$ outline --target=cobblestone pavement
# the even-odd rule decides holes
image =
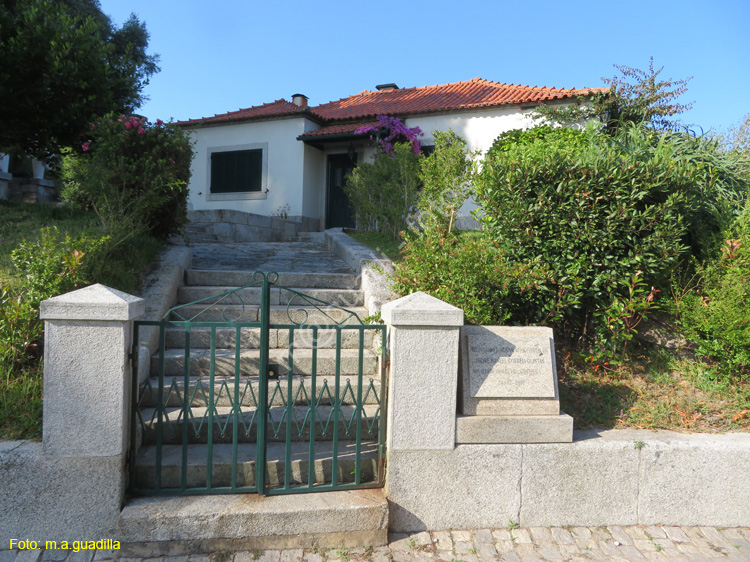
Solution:
[[[412,535],[390,534],[388,546],[352,549],[300,549],[230,552],[198,553],[179,557],[133,558],[118,557],[118,551],[8,550],[0,550],[0,562],[101,562],[117,558],[122,562],[316,562],[483,562],[488,561],[521,562],[586,562],[595,561],[618,562],[694,562],[717,561],[750,562],[750,528],[678,527],[647,526],[625,527],[611,526],[607,527],[539,527],[492,530],[424,532]]]

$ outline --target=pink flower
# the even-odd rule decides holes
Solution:
[[[133,123],[130,121],[128,121],[125,123],[126,129],[130,129],[134,127]]]
[[[143,128],[139,128],[138,130],[138,134],[145,134],[145,130]]]
[[[161,119],[157,119],[156,124],[157,127],[161,127],[164,123]]]
[[[82,150],[85,152],[89,151],[91,142],[84,142],[82,145]]]

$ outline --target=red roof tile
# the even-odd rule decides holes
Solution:
[[[563,99],[592,93],[601,89],[563,89],[532,86],[509,85],[476,78],[469,81],[440,85],[381,91],[367,91],[336,101],[313,107],[312,112],[326,120],[362,118],[384,114],[397,115],[488,107]]]
[[[328,135],[338,134],[353,133],[363,126],[370,126],[379,127],[382,125],[376,121],[374,122],[362,122],[343,124],[335,124],[322,127],[319,129],[305,133],[300,137],[310,137]]]
[[[182,126],[212,124],[218,124],[241,121],[246,121],[266,118],[270,118],[296,114],[306,110],[294,104],[283,99],[272,102],[261,105],[222,114],[217,114],[212,117],[206,117],[198,119],[189,119],[185,121],[178,121],[177,124]]]
[[[377,91],[368,91],[313,107],[301,108],[283,99],[275,102],[201,119],[193,119],[177,123],[181,125],[191,125],[216,124],[301,114],[323,122],[371,118],[378,115],[406,115],[463,109],[484,108],[513,104],[534,103],[575,97],[605,90],[600,88],[567,89],[503,84],[476,78],[472,80],[449,84]],[[352,132],[361,125],[347,131],[326,127],[304,135],[308,136]]]

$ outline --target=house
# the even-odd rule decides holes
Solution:
[[[189,189],[189,208],[196,211],[230,209],[261,215],[282,215],[303,224],[308,231],[336,227],[354,227],[352,214],[342,187],[346,176],[358,162],[372,158],[374,145],[369,135],[356,133],[363,125],[378,125],[376,118],[380,114],[399,117],[407,127],[419,126],[425,135],[421,140],[423,146],[430,146],[434,131],[451,129],[466,139],[470,149],[485,152],[501,132],[530,125],[528,113],[541,103],[566,103],[597,90],[537,87],[504,84],[477,78],[467,81],[424,87],[400,88],[395,84],[385,84],[339,100],[312,106],[305,95],[295,93],[289,102],[284,99],[211,117],[182,121],[177,124],[193,129],[195,152]]]

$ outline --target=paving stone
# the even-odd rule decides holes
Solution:
[[[551,534],[557,544],[562,545],[571,545],[575,544],[575,540],[569,531],[563,528],[556,527],[550,529]]]
[[[637,539],[643,539],[648,540],[648,536],[643,527],[639,526],[633,526],[629,527],[621,527],[629,537],[634,540]]]
[[[68,556],[69,550],[65,549],[45,549],[42,553],[41,560],[45,562],[61,562]],[[117,551],[103,550],[105,551],[95,551],[94,560],[111,559],[115,557],[112,553],[116,553]]]
[[[492,531],[492,535],[495,542],[500,541],[507,541],[512,540],[511,536],[511,532],[506,529],[496,529]]]
[[[500,540],[495,543],[495,547],[498,553],[502,554],[514,551],[515,547],[514,541],[510,540]]]
[[[410,539],[411,538],[409,534],[397,533],[390,533],[388,538],[391,551],[407,551],[412,548],[407,544]]]
[[[708,546],[709,542],[705,535],[698,528],[694,527],[681,527],[681,530],[688,536],[690,540],[694,545],[698,547],[703,546]]]
[[[370,557],[373,562],[390,562],[390,552],[388,546],[381,546],[373,549]],[[321,562],[316,560],[309,560],[309,562]]]
[[[480,529],[473,532],[475,544],[479,545],[481,543],[491,544],[494,543],[491,530],[487,529]]]
[[[678,543],[686,543],[690,541],[690,539],[684,531],[678,527],[662,527],[670,541]]]
[[[461,530],[452,530],[451,533],[454,543],[459,542],[472,542],[472,535],[471,531]]]
[[[200,554],[189,555],[189,562],[212,562],[212,559],[208,556]]]
[[[414,534],[409,537],[411,542],[407,541],[411,546],[409,547],[414,548],[415,545],[418,547],[433,544],[429,533],[427,532],[419,532],[421,533]]]
[[[277,550],[265,550],[262,554],[255,562],[280,562],[281,551]]]
[[[592,538],[592,534],[589,528],[583,527],[573,527],[571,531],[572,535],[579,541],[589,542]]]
[[[639,551],[644,552],[655,552],[661,550],[657,546],[652,540],[648,539],[634,539],[633,541],[634,545]]]
[[[454,561],[455,557],[452,551],[444,550],[438,550],[436,554],[438,560],[444,561],[445,562],[449,562]]]
[[[723,529],[717,529],[717,531],[721,533],[724,537],[731,539],[739,539],[744,540],[744,536],[739,529],[735,528],[725,528]]]
[[[520,559],[519,555],[514,552],[507,552],[502,554],[500,559],[504,562],[521,562],[521,557]]]
[[[12,550],[0,550],[0,562],[14,562],[18,551]]]
[[[301,558],[303,558],[304,554],[303,549],[289,549],[281,551],[280,562],[297,562]],[[364,552],[364,549],[361,550]]]
[[[564,558],[570,558],[581,554],[581,550],[576,546],[578,545],[559,545],[558,549]]]
[[[662,527],[656,526],[647,526],[643,529],[648,535],[654,538],[667,538],[666,533]]]
[[[632,545],[624,545],[620,547],[620,553],[624,555],[626,559],[632,562],[646,562],[645,557]]]
[[[632,545],[633,543],[631,538],[625,531],[622,527],[618,526],[610,526],[606,528],[611,534],[613,539],[618,542],[622,545]]]
[[[18,550],[15,558],[15,562],[36,562],[40,557],[41,553],[41,549],[29,549],[25,550]]]
[[[432,539],[432,543],[437,550],[442,550],[453,551],[453,543],[450,531],[436,531],[431,533]]]
[[[535,543],[539,544],[544,543],[549,543],[553,542],[553,538],[551,533],[549,529],[544,527],[529,527],[528,529]]]
[[[93,562],[101,562],[107,560],[118,559],[119,557],[120,550],[116,549],[106,549],[102,550],[98,550],[94,553]],[[198,556],[193,558],[198,562]],[[209,557],[203,556],[204,559]]]
[[[510,533],[513,535],[516,544],[529,544],[533,543],[532,537],[527,529],[515,529]]]
[[[544,559],[552,562],[559,561],[563,560],[563,556],[557,548],[550,548],[544,547],[537,549],[539,553]]]
[[[709,542],[717,546],[726,547],[731,546],[730,541],[715,528],[711,527],[700,527],[701,532],[705,535]]]
[[[472,550],[474,550],[474,546],[472,542],[456,541],[454,536],[454,550],[457,555],[462,555],[467,553],[471,553]]]
[[[497,555],[497,551],[493,545],[494,544],[482,543],[477,543],[476,548],[476,554],[480,560],[493,560]]]

